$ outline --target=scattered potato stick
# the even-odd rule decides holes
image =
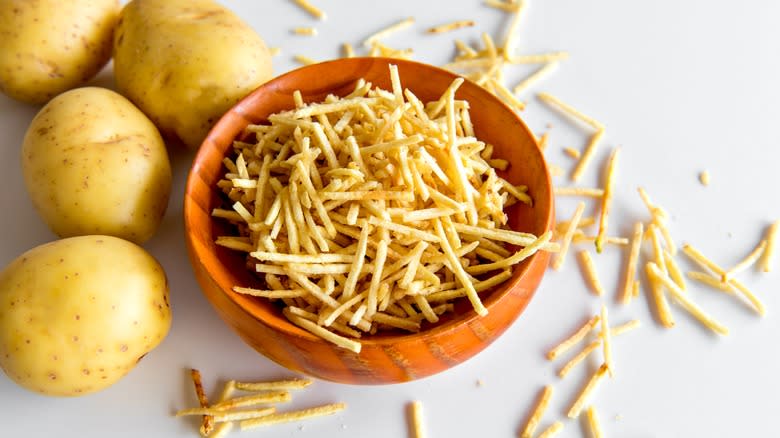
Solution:
[[[434,33],[434,34],[450,32],[461,28],[474,26],[475,22],[472,20],[457,20],[444,24],[432,27],[427,30],[428,33]]]
[[[659,234],[659,229],[655,224],[651,224],[648,228],[648,233],[650,237],[652,243],[654,259],[655,263],[664,274],[667,274],[666,264],[664,260],[664,251],[661,242]]]
[[[267,408],[252,409],[248,410],[230,411],[225,409],[205,408],[194,408],[181,410],[175,415],[178,416],[202,415],[212,417],[214,422],[220,423],[243,420],[262,417],[274,413],[276,408],[272,407],[265,407]]]
[[[599,122],[589,116],[588,116],[554,96],[548,93],[541,92],[536,95],[541,101],[557,109],[572,118],[588,125],[598,132],[604,130],[604,126]]]
[[[259,394],[254,394],[228,399],[212,405],[212,409],[225,410],[241,407],[254,406],[260,404],[286,402],[291,400],[291,396],[289,392],[285,391],[272,391]]]
[[[273,47],[269,48],[269,54],[273,57],[280,55],[282,53],[282,49],[279,47]]]
[[[513,92],[508,89],[499,81],[492,77],[489,81],[495,89],[497,95],[508,103],[510,107],[511,107],[517,111],[521,111],[525,109],[526,104],[518,99]]]
[[[562,367],[560,369],[558,372],[559,378],[564,378],[575,366],[581,362],[602,344],[600,341],[593,341],[585,347]]]
[[[313,17],[322,20],[326,20],[327,16],[322,10],[313,5],[307,0],[293,0],[296,4]]]
[[[676,300],[684,308],[703,324],[708,328],[721,335],[728,335],[728,329],[716,321],[708,315],[689,299],[686,295],[668,275],[662,272],[655,263],[651,262],[648,265],[649,273],[664,285],[670,292]]]
[[[274,406],[258,409],[225,412],[221,414],[214,414],[214,421],[221,423],[259,418],[272,414],[277,410]]]
[[[507,12],[516,12],[519,8],[519,2],[509,2],[502,0],[484,0],[484,4],[491,7]]]
[[[736,291],[733,286],[729,283],[724,282],[720,279],[713,276],[704,272],[691,271],[687,272],[687,276],[692,279],[709,286],[717,290],[728,293],[734,294]]]
[[[653,203],[649,196],[644,188],[638,186],[638,192],[642,200],[649,212],[652,218],[652,224],[659,228],[662,234],[667,247],[672,255],[676,255],[677,251],[677,247],[666,224],[668,218],[668,214],[665,210]]]
[[[303,65],[310,65],[315,64],[318,62],[315,60],[307,56],[299,54],[295,54],[297,55],[294,55],[294,60],[299,63]]]
[[[302,389],[312,384],[314,381],[307,379],[287,379],[285,380],[281,380],[262,382],[235,382],[236,389],[247,391],[260,391],[277,390],[298,389]]]
[[[469,59],[477,57],[477,53],[472,47],[465,43],[461,40],[455,38],[454,43],[457,49],[462,55]]]
[[[587,408],[586,413],[589,427],[592,438],[603,438],[604,434],[601,426],[594,406],[592,405]]]
[[[684,277],[682,271],[671,253],[668,249],[663,249],[663,261],[665,264],[665,269],[668,274],[673,281],[679,286],[681,290],[685,291],[687,288]]]
[[[613,377],[614,367],[612,358],[611,337],[611,331],[609,327],[608,314],[606,305],[602,304],[601,309],[601,322],[600,320],[601,328],[601,339],[603,350],[604,362],[611,377]]]
[[[580,229],[576,230],[572,239],[572,243],[594,243],[597,237],[598,236],[591,236],[585,235]],[[629,240],[623,237],[609,236],[605,236],[603,240],[604,245],[629,246]]]
[[[590,343],[564,365],[558,372],[559,378],[564,378],[574,367],[585,359],[589,355],[601,345],[603,337],[601,332],[598,339]],[[611,337],[615,337],[639,327],[639,320],[635,319],[616,327],[610,328],[609,333]]]
[[[217,400],[218,403],[224,401],[228,399],[232,396],[235,391],[235,387],[236,381],[234,380],[228,380],[224,386]]]
[[[524,79],[517,85],[514,87],[513,91],[515,94],[519,94],[537,83],[542,80],[542,79],[556,70],[558,66],[558,62],[556,61],[545,63],[541,68],[540,68],[530,75]]]
[[[413,438],[425,438],[426,436],[424,425],[423,416],[422,403],[419,401],[415,401],[409,404],[409,419],[411,432]]]
[[[583,274],[589,287],[596,295],[600,296],[604,294],[604,290],[599,278],[592,258],[587,250],[582,250],[577,253],[580,266]]]
[[[560,252],[557,254],[555,259],[552,264],[553,269],[560,270],[563,266],[572,238],[584,211],[585,206],[585,202],[579,202],[572,217],[569,222],[569,226],[561,240]]]
[[[219,423],[212,433],[208,436],[211,438],[225,438],[233,428],[233,422],[223,422]]]
[[[607,364],[602,364],[598,370],[592,375],[585,386],[580,392],[578,396],[567,413],[568,418],[577,418],[585,404],[589,399],[608,370]]]
[[[700,183],[704,186],[708,186],[710,183],[710,175],[708,171],[705,170],[699,173],[699,179]]]
[[[650,262],[645,265],[645,269],[649,278],[650,284],[650,289],[654,303],[656,307],[657,316],[661,325],[667,328],[671,328],[675,326],[674,320],[670,311],[669,305],[663,290],[663,288],[659,281],[652,273],[650,265],[654,262]]]
[[[607,228],[608,220],[614,188],[615,168],[616,168],[620,150],[619,148],[614,148],[609,158],[605,174],[604,194],[601,201],[601,207],[599,219],[599,224],[597,236],[595,242],[596,252],[602,253]]]
[[[719,266],[695,248],[688,244],[684,244],[683,247],[683,252],[690,258],[701,266],[709,270],[723,278],[725,271]],[[728,283],[741,293],[741,295],[749,301],[758,314],[762,316],[765,315],[766,310],[764,304],[742,283],[739,280],[731,278]]]
[[[665,210],[655,204],[651,199],[643,187],[638,187],[638,192],[642,200],[652,217],[658,217],[663,220],[667,220],[668,216]]]
[[[293,28],[293,33],[298,34],[296,35],[311,36],[316,36],[317,34],[317,29],[313,27],[297,27]]]
[[[637,270],[643,237],[644,229],[642,222],[635,222],[629,253],[629,256],[620,294],[618,299],[621,304],[628,304],[632,297],[632,290],[637,274]]]
[[[595,154],[596,148],[604,134],[604,129],[601,129],[592,135],[580,159],[574,168],[571,174],[571,180],[575,182],[579,180]]]
[[[637,319],[635,319],[630,321],[619,326],[613,327],[610,330],[610,335],[613,337],[620,335],[639,327],[641,322]]]
[[[415,19],[413,17],[409,17],[390,26],[380,30],[368,37],[363,43],[364,47],[369,48],[376,42],[392,34],[405,29],[411,26],[415,23]]]
[[[722,277],[722,281],[727,282],[735,275],[747,269],[755,263],[756,263],[765,250],[767,244],[767,240],[761,240],[757,246],[746,257],[724,273]]]
[[[502,47],[504,59],[508,60],[514,53],[517,42],[518,31],[523,10],[526,4],[525,0],[522,0],[515,2],[516,6],[511,12],[512,16]]]
[[[594,216],[585,216],[579,219],[578,226],[579,230],[580,229],[591,226],[596,223]],[[556,222],[556,226],[555,228],[556,234],[563,234],[568,227],[571,222],[567,220],[563,220],[565,221]]]
[[[558,356],[564,353],[587,336],[587,334],[593,330],[600,320],[600,315],[594,315],[572,334],[572,335],[565,339],[549,351],[547,355],[548,360],[553,360]]]
[[[347,407],[345,403],[334,403],[326,405],[305,409],[294,411],[273,414],[255,419],[240,421],[240,426],[241,430],[247,430],[257,427],[275,424],[292,422],[322,416],[334,414],[343,410]]]
[[[561,421],[557,421],[552,424],[540,434],[537,438],[548,438],[552,437],[558,433],[563,429],[563,424]]]
[[[732,278],[729,282],[741,295],[749,301],[754,309],[760,316],[764,316],[766,312],[765,306],[752,291],[750,291],[741,281]]]
[[[526,424],[521,433],[521,438],[531,438],[546,410],[552,395],[553,389],[552,385],[546,385],[539,396],[537,401]]]
[[[566,154],[575,159],[579,159],[581,156],[581,150],[570,147],[565,147],[563,150]]]
[[[190,373],[198,400],[201,408],[208,408],[209,405],[207,397],[203,388],[201,374],[197,369],[191,368]],[[209,415],[203,415],[200,431],[202,435],[206,436],[214,429],[214,418]]]
[[[232,430],[233,424],[232,422],[221,422],[213,430],[210,435],[211,438],[223,438]],[[217,401],[218,403],[229,399],[232,395],[235,389],[235,380],[229,380],[225,385]]]
[[[666,246],[669,250],[672,255],[676,255],[677,251],[677,248],[669,230],[667,224],[666,226],[665,220],[661,220],[660,218],[656,217],[653,222],[660,231],[664,239]]]
[[[766,239],[767,243],[761,262],[761,269],[765,272],[769,272],[771,271],[775,250],[777,243],[780,225],[780,220],[776,220],[769,228]]]
[[[726,273],[721,267],[711,260],[705,256],[696,248],[689,244],[684,244],[682,248],[684,254],[702,267],[711,271],[722,279]]]
[[[600,198],[604,196],[604,190],[599,188],[566,187],[554,187],[554,194],[557,196],[578,196],[595,197]]]

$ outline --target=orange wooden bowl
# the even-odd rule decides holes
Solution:
[[[457,76],[442,69],[410,61],[375,58],[350,58],[303,67],[274,79],[260,87],[225,114],[208,135],[197,154],[187,182],[184,211],[188,249],[195,274],[205,294],[219,314],[248,344],[267,357],[292,370],[331,381],[355,384],[383,384],[409,381],[441,372],[470,358],[482,350],[507,329],[526,307],[545,272],[549,256],[547,252],[539,252],[515,267],[511,279],[481,296],[489,314],[479,318],[465,298],[456,303],[456,312],[414,334],[391,332],[363,336],[361,353],[355,354],[318,338],[288,322],[278,307],[266,300],[242,295],[232,291],[233,285],[250,286],[258,282],[247,269],[242,255],[215,245],[216,236],[230,233],[229,225],[210,216],[212,209],[222,205],[223,199],[216,183],[223,173],[222,159],[231,149],[232,141],[241,135],[248,124],[264,122],[269,114],[294,107],[293,92],[299,89],[306,103],[322,101],[328,94],[345,95],[352,91],[357,80],[362,78],[387,90],[391,89],[388,67],[391,63],[398,66],[402,83],[425,102],[437,99]],[[552,187],[545,161],[532,133],[516,114],[495,97],[476,84],[466,81],[457,92],[456,98],[469,101],[476,136],[494,146],[494,157],[507,159],[511,166],[501,175],[512,183],[527,185],[534,202],[533,208],[519,203],[507,209],[510,228],[539,235],[552,228],[554,219]]]

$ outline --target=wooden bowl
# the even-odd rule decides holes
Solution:
[[[354,384],[383,384],[409,381],[441,372],[474,356],[505,331],[527,306],[547,267],[549,253],[539,252],[514,268],[512,277],[494,290],[480,295],[489,312],[485,317],[478,317],[464,297],[456,306],[456,312],[416,334],[392,332],[362,337],[362,353],[355,354],[318,338],[288,322],[277,307],[266,300],[242,295],[232,291],[233,285],[250,286],[257,281],[247,269],[242,255],[215,245],[215,236],[228,234],[228,224],[209,216],[212,209],[221,205],[222,199],[216,184],[223,173],[222,159],[231,149],[232,142],[248,124],[263,122],[272,113],[293,108],[293,90],[299,90],[306,102],[322,101],[328,94],[345,95],[352,91],[357,80],[362,78],[387,90],[391,89],[388,64],[397,64],[403,86],[410,89],[425,102],[437,99],[457,76],[442,69],[410,61],[376,58],[349,58],[307,66],[280,76],[261,86],[224,115],[208,135],[197,154],[187,181],[184,210],[187,246],[194,271],[204,293],[223,320],[257,351],[291,370],[332,381]],[[511,164],[502,176],[514,184],[526,184],[534,201],[533,208],[519,203],[507,210],[510,227],[539,235],[552,228],[554,219],[552,187],[546,163],[533,135],[517,115],[498,99],[476,84],[467,81],[457,91],[456,98],[470,101],[472,119],[477,137],[494,145],[494,157],[507,159]]]

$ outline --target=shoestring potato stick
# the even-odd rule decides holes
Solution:
[[[714,274],[720,277],[721,281],[727,272],[721,267],[703,254],[696,248],[689,244],[685,244],[682,248],[685,255],[704,268],[710,271]],[[765,315],[766,310],[764,305],[759,298],[741,282],[733,278],[725,283],[731,286],[739,292],[752,306],[757,313],[761,316]]]
[[[589,319],[572,334],[550,350],[547,354],[548,360],[553,360],[560,355],[564,353],[586,337],[599,323],[600,319],[600,315],[594,315]]]
[[[574,234],[577,229],[579,221],[584,211],[585,206],[585,202],[579,202],[570,220],[567,228],[561,240],[560,250],[552,264],[553,269],[558,270],[562,269],[569,248]]]
[[[466,27],[473,27],[476,23],[472,20],[458,20],[447,23],[429,28],[426,32],[436,34],[449,32]]]
[[[553,391],[553,387],[550,385],[546,385],[539,396],[537,401],[521,433],[521,438],[531,438],[548,407]]]
[[[619,298],[619,302],[623,304],[628,304],[632,297],[632,290],[634,282],[637,276],[637,269],[639,262],[639,258],[643,239],[644,229],[642,222],[637,222],[635,223],[630,245],[629,256]]]
[[[620,149],[614,148],[609,158],[605,174],[604,193],[601,199],[601,207],[600,211],[598,231],[595,242],[596,251],[601,254],[604,244],[604,239],[606,235],[609,214],[611,207],[614,189],[614,182],[616,170]]]
[[[765,250],[761,262],[761,269],[765,272],[770,272],[777,242],[779,233],[777,228],[780,228],[780,220],[773,223],[769,228],[766,239],[767,245]]]
[[[302,9],[308,13],[313,17],[322,20],[326,20],[327,16],[325,12],[320,9],[312,4],[307,0],[294,0],[292,1]]]
[[[587,283],[589,287],[597,296],[601,296],[605,293],[601,282],[598,276],[593,259],[587,250],[580,250],[577,254],[580,267]]]

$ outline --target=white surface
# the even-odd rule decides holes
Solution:
[[[692,242],[723,265],[731,265],[752,249],[768,223],[780,217],[777,195],[780,136],[776,127],[777,103],[780,99],[780,26],[780,2],[750,2],[738,7],[732,2],[686,1],[629,2],[617,0],[549,0],[532,2],[522,25],[519,49],[526,53],[565,49],[572,55],[555,74],[531,91],[550,91],[606,124],[606,139],[582,185],[597,183],[597,170],[613,145],[623,146],[611,231],[628,236],[633,221],[648,218],[635,191],[640,184],[673,215],[671,229],[678,242]],[[672,307],[678,326],[668,331],[654,322],[645,297],[625,307],[613,303],[623,254],[612,246],[595,260],[608,293],[611,318],[616,323],[639,317],[642,329],[614,340],[615,379],[603,383],[594,400],[608,437],[774,436],[778,430],[775,410],[780,404],[780,351],[777,347],[780,273],[747,272],[740,277],[766,302],[768,314],[763,320],[733,298],[691,284],[691,296],[732,330],[729,336],[721,339],[707,332],[677,306]],[[294,396],[292,408],[344,400],[350,407],[338,416],[243,433],[247,436],[296,437],[406,437],[404,405],[413,398],[423,401],[429,437],[515,437],[542,385],[554,384],[555,392],[541,428],[560,418],[566,425],[560,437],[587,436],[582,421],[565,419],[565,412],[600,355],[561,380],[554,374],[563,361],[549,363],[542,354],[600,306],[600,300],[587,292],[573,257],[562,272],[549,272],[526,312],[507,333],[479,356],[453,370],[413,383],[379,387],[350,386],[320,382]],[[170,279],[174,321],[169,337],[118,384],[100,393],[73,399],[50,398],[26,392],[0,374],[0,435],[22,437],[192,437],[197,435],[195,422],[171,417],[173,411],[196,404],[185,370],[193,366],[202,370],[207,390],[214,397],[225,378],[264,379],[291,374],[248,348],[223,324],[201,294],[187,261],[182,228],[182,194],[191,154],[174,151],[175,184],[167,215],[158,235],[145,245],[165,266]],[[476,43],[482,30],[500,40],[508,23],[504,14],[473,1],[426,1],[354,2],[343,0],[312,0],[328,11],[328,21],[318,22],[285,0],[235,1],[224,2],[252,25],[272,45],[284,50],[274,61],[277,74],[295,67],[292,56],[298,53],[321,59],[339,56],[340,42],[358,44],[370,33],[409,15],[418,18],[415,27],[386,40],[393,47],[415,47],[417,60],[440,65],[451,58],[453,37]],[[0,266],[28,249],[54,238],[33,210],[22,183],[19,152],[25,129],[37,109],[0,97],[0,167],[2,171]],[[560,151],[563,146],[583,147],[587,133],[529,97],[524,119],[539,134],[551,122],[550,161],[568,168],[573,162]],[[426,27],[465,18],[477,20],[477,27],[442,35],[424,34]],[[316,26],[320,34],[314,38],[290,34],[294,26]],[[569,217],[575,200],[565,198],[558,203],[559,218]],[[530,70],[520,67],[507,69],[508,84],[513,84]],[[700,186],[696,175],[706,168],[712,175],[710,187]],[[111,76],[105,72],[96,82],[111,86]]]

